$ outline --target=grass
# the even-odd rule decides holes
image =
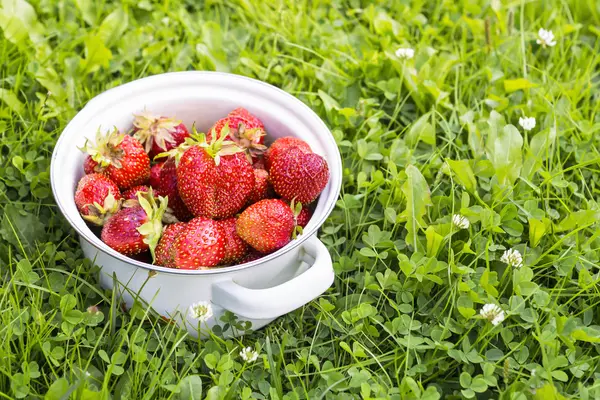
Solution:
[[[594,0],[504,1],[257,1],[126,1],[120,2],[2,0],[0,11],[0,275],[0,398],[92,399],[199,398],[218,399],[408,399],[475,398],[527,399],[600,398],[599,227],[600,168],[599,61],[600,9]],[[337,281],[325,295],[257,332],[236,340],[197,340],[157,318],[141,305],[123,312],[116,294],[99,288],[93,263],[83,258],[74,233],[60,215],[51,196],[48,173],[52,148],[63,127],[90,98],[109,88],[148,75],[177,70],[220,70],[259,78],[294,94],[316,111],[332,129],[344,159],[344,185],[336,208],[319,234],[334,258]],[[501,307],[505,320],[495,326],[478,313],[488,303]],[[539,27],[553,30],[557,45],[546,48],[535,43]],[[509,265],[501,259],[506,249],[516,249],[523,257],[523,266]],[[238,352],[249,345],[261,354],[256,362],[244,363]],[[403,61],[394,55],[398,47],[415,48],[415,58]],[[517,122],[523,116],[536,117],[537,127],[525,132]],[[455,213],[469,219],[469,229],[460,229],[450,221]]]

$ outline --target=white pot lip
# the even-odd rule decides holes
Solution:
[[[63,216],[82,238],[98,250],[109,255],[122,262],[151,271],[177,275],[207,275],[224,274],[258,266],[275,259],[286,253],[295,249],[315,234],[331,213],[340,194],[342,182],[342,162],[340,153],[334,138],[327,126],[316,113],[296,97],[275,86],[259,80],[236,74],[211,71],[183,71],[181,72],[171,72],[149,76],[131,81],[108,90],[92,98],[66,126],[56,142],[52,156],[50,170],[51,186],[55,200]],[[282,248],[257,260],[248,263],[226,267],[219,267],[197,270],[183,270],[158,266],[135,260],[116,251],[104,244],[98,245],[89,236],[95,236],[89,227],[85,229],[80,229],[64,207],[58,196],[54,178],[55,174],[55,165],[54,160],[58,158],[58,150],[64,137],[63,133],[86,115],[81,113],[91,104],[106,102],[109,96],[103,96],[109,93],[114,96],[134,85],[139,85],[143,82],[150,83],[173,77],[181,77],[185,75],[193,76],[208,75],[249,82],[262,85],[284,97],[306,113],[311,114],[327,133],[326,138],[337,151],[328,160],[330,171],[338,172],[330,175],[330,181],[331,189],[335,196],[330,196],[331,199],[317,221],[312,224],[312,228],[304,231],[302,235]],[[92,112],[91,107],[86,113]]]

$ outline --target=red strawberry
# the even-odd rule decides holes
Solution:
[[[274,141],[272,144],[264,154],[264,160],[265,166],[267,171],[270,171],[271,165],[273,161],[277,157],[288,149],[292,147],[298,147],[304,152],[308,153],[312,152],[311,148],[306,142],[301,139],[294,137],[283,137]]]
[[[185,227],[186,223],[181,222],[166,226],[159,241],[155,251],[156,257],[156,264],[167,267],[173,267],[172,262],[171,254],[170,250],[177,237]]]
[[[329,171],[327,163],[323,157],[313,153],[307,153],[296,147],[292,147],[279,155],[274,159],[270,169],[270,176],[271,182],[276,193],[286,200],[290,200],[294,199],[304,204],[309,204],[315,200],[325,187],[329,179]]]
[[[90,146],[87,140],[82,150],[88,153],[84,165],[84,169],[87,175],[93,172],[101,173],[109,177],[120,189],[124,190],[134,186],[143,184],[148,180],[150,173],[150,160],[143,147],[138,140],[128,135],[120,133],[116,129],[104,137],[98,132],[95,146]]]
[[[121,194],[116,184],[107,177],[101,174],[94,173],[85,176],[80,180],[76,188],[75,199],[76,206],[83,218],[87,221],[97,225],[101,225],[120,209]]]
[[[234,264],[245,256],[248,251],[248,245],[240,238],[236,232],[236,218],[232,217],[224,220],[217,221],[222,227],[225,237],[225,255],[221,263],[227,265]]]
[[[150,158],[154,158],[157,154],[168,151],[184,142],[189,135],[187,128],[181,121],[166,117],[154,115],[146,111],[134,116],[134,135],[145,147],[145,151],[149,154]]]
[[[281,200],[277,199],[264,199],[250,206],[240,215],[236,224],[236,231],[240,237],[258,251],[264,253],[275,251],[290,242],[295,226],[294,214],[288,204]]]
[[[312,216],[312,214],[309,208],[305,206],[302,206],[301,210],[297,216],[296,217],[296,225],[302,227],[300,228],[305,228],[309,221]]]
[[[146,193],[149,191],[149,187],[146,185],[140,185],[133,187],[124,192],[123,193],[123,198],[126,200],[137,200],[138,198],[138,192],[142,192]]]
[[[225,235],[219,222],[201,217],[193,219],[184,227],[175,240],[170,249],[170,253],[173,267],[181,269],[196,269],[214,267],[221,263],[225,255]]]
[[[207,134],[207,138],[209,141],[216,132],[216,137],[220,137],[224,134],[227,134],[227,139],[232,141],[246,152],[249,161],[255,160],[267,149],[264,145],[265,132],[262,123],[256,118],[250,119],[230,115],[217,121]]]
[[[252,204],[266,198],[272,198],[274,194],[272,187],[269,181],[269,177],[268,172],[263,169],[254,169],[254,173],[255,181],[253,189],[248,200],[248,204]]]
[[[260,253],[255,250],[251,250],[246,256],[240,260],[239,264],[242,264],[251,262],[259,259],[263,257],[265,254]]]
[[[229,141],[225,141],[225,134],[217,140],[213,139],[210,143],[202,142],[186,150],[177,166],[177,183],[179,193],[183,201],[193,215],[214,218],[224,218],[231,217],[241,209],[246,203],[254,186],[254,175],[252,167],[249,163],[239,147]]]
[[[160,205],[157,204],[151,189],[148,193],[139,193],[138,198],[139,204],[123,208],[107,221],[102,230],[101,235],[101,240],[113,249],[123,254],[131,256],[150,250],[154,259],[154,250],[162,233],[162,225],[161,220],[167,205],[167,201],[163,198],[159,198]]]
[[[184,203],[179,194],[177,187],[177,179],[176,164],[173,159],[168,159],[167,161],[156,164],[151,167],[150,184],[155,190],[157,194],[164,197],[168,197],[168,207],[179,221],[187,221],[191,219],[192,215]]]
[[[239,117],[247,120],[250,125],[258,127],[264,130],[264,126],[262,122],[255,116],[252,114],[246,109],[242,107],[240,107],[235,109],[228,114],[228,116]]]

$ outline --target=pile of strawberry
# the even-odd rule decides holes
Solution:
[[[217,122],[206,134],[198,134],[194,128],[191,134],[181,121],[144,112],[135,116],[131,133],[122,133],[116,130],[104,135],[98,132],[95,145],[87,141],[82,150],[87,153],[84,165],[85,176],[78,182],[74,201],[82,217],[90,224],[101,227],[100,240],[124,255],[141,259],[148,253],[156,265],[182,269],[198,269],[239,264],[255,260],[284,246],[301,233],[311,217],[310,204],[315,201],[328,182],[329,170],[325,160],[313,152],[307,143],[295,137],[285,137],[275,140],[270,147],[265,146],[266,131],[263,123],[245,109],[239,107]]]

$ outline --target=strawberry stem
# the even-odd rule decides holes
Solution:
[[[216,132],[213,127],[210,144],[204,141],[200,145],[215,161],[216,166],[220,164],[220,157],[234,154],[245,151],[231,140],[226,140],[229,136],[230,130],[227,123],[221,130],[218,139]]]
[[[122,204],[122,200],[116,200],[113,194],[109,192],[104,201],[102,205],[96,202],[83,206],[88,208],[89,214],[87,215],[81,215],[85,220],[89,222],[99,226],[103,226],[105,222],[121,208]]]
[[[134,127],[137,129],[134,135],[145,147],[146,152],[150,151],[154,142],[161,148],[166,149],[166,142],[173,144],[176,142],[173,136],[174,129],[182,122],[176,119],[158,116],[151,113],[145,109],[141,114],[134,114]]]
[[[168,198],[160,196],[158,196],[158,200],[159,204],[157,204],[152,188],[149,188],[149,192],[138,192],[138,200],[140,205],[146,213],[147,217],[147,221],[136,229],[144,237],[143,242],[149,245],[153,261],[155,260],[155,249],[159,241],[163,231],[162,218],[168,206]]]
[[[122,169],[122,165],[120,161],[124,154],[123,149],[119,146],[122,142],[124,140],[125,134],[119,132],[116,126],[110,133],[103,135],[99,128],[96,134],[96,141],[93,146],[87,138],[84,146],[78,149],[90,155],[94,161],[98,163],[99,172],[111,165]]]
[[[215,161],[216,165],[219,165],[220,161],[220,157],[229,155],[244,151],[231,140],[227,140],[229,133],[229,128],[227,125],[222,129],[218,138],[214,129],[213,129],[210,142],[207,142],[205,133],[198,133],[194,125],[192,128],[192,132],[190,136],[186,138],[184,142],[177,147],[165,152],[157,154],[154,159],[166,157],[174,158],[177,166],[179,163],[181,158],[187,149],[193,146],[198,146],[204,149]]]

